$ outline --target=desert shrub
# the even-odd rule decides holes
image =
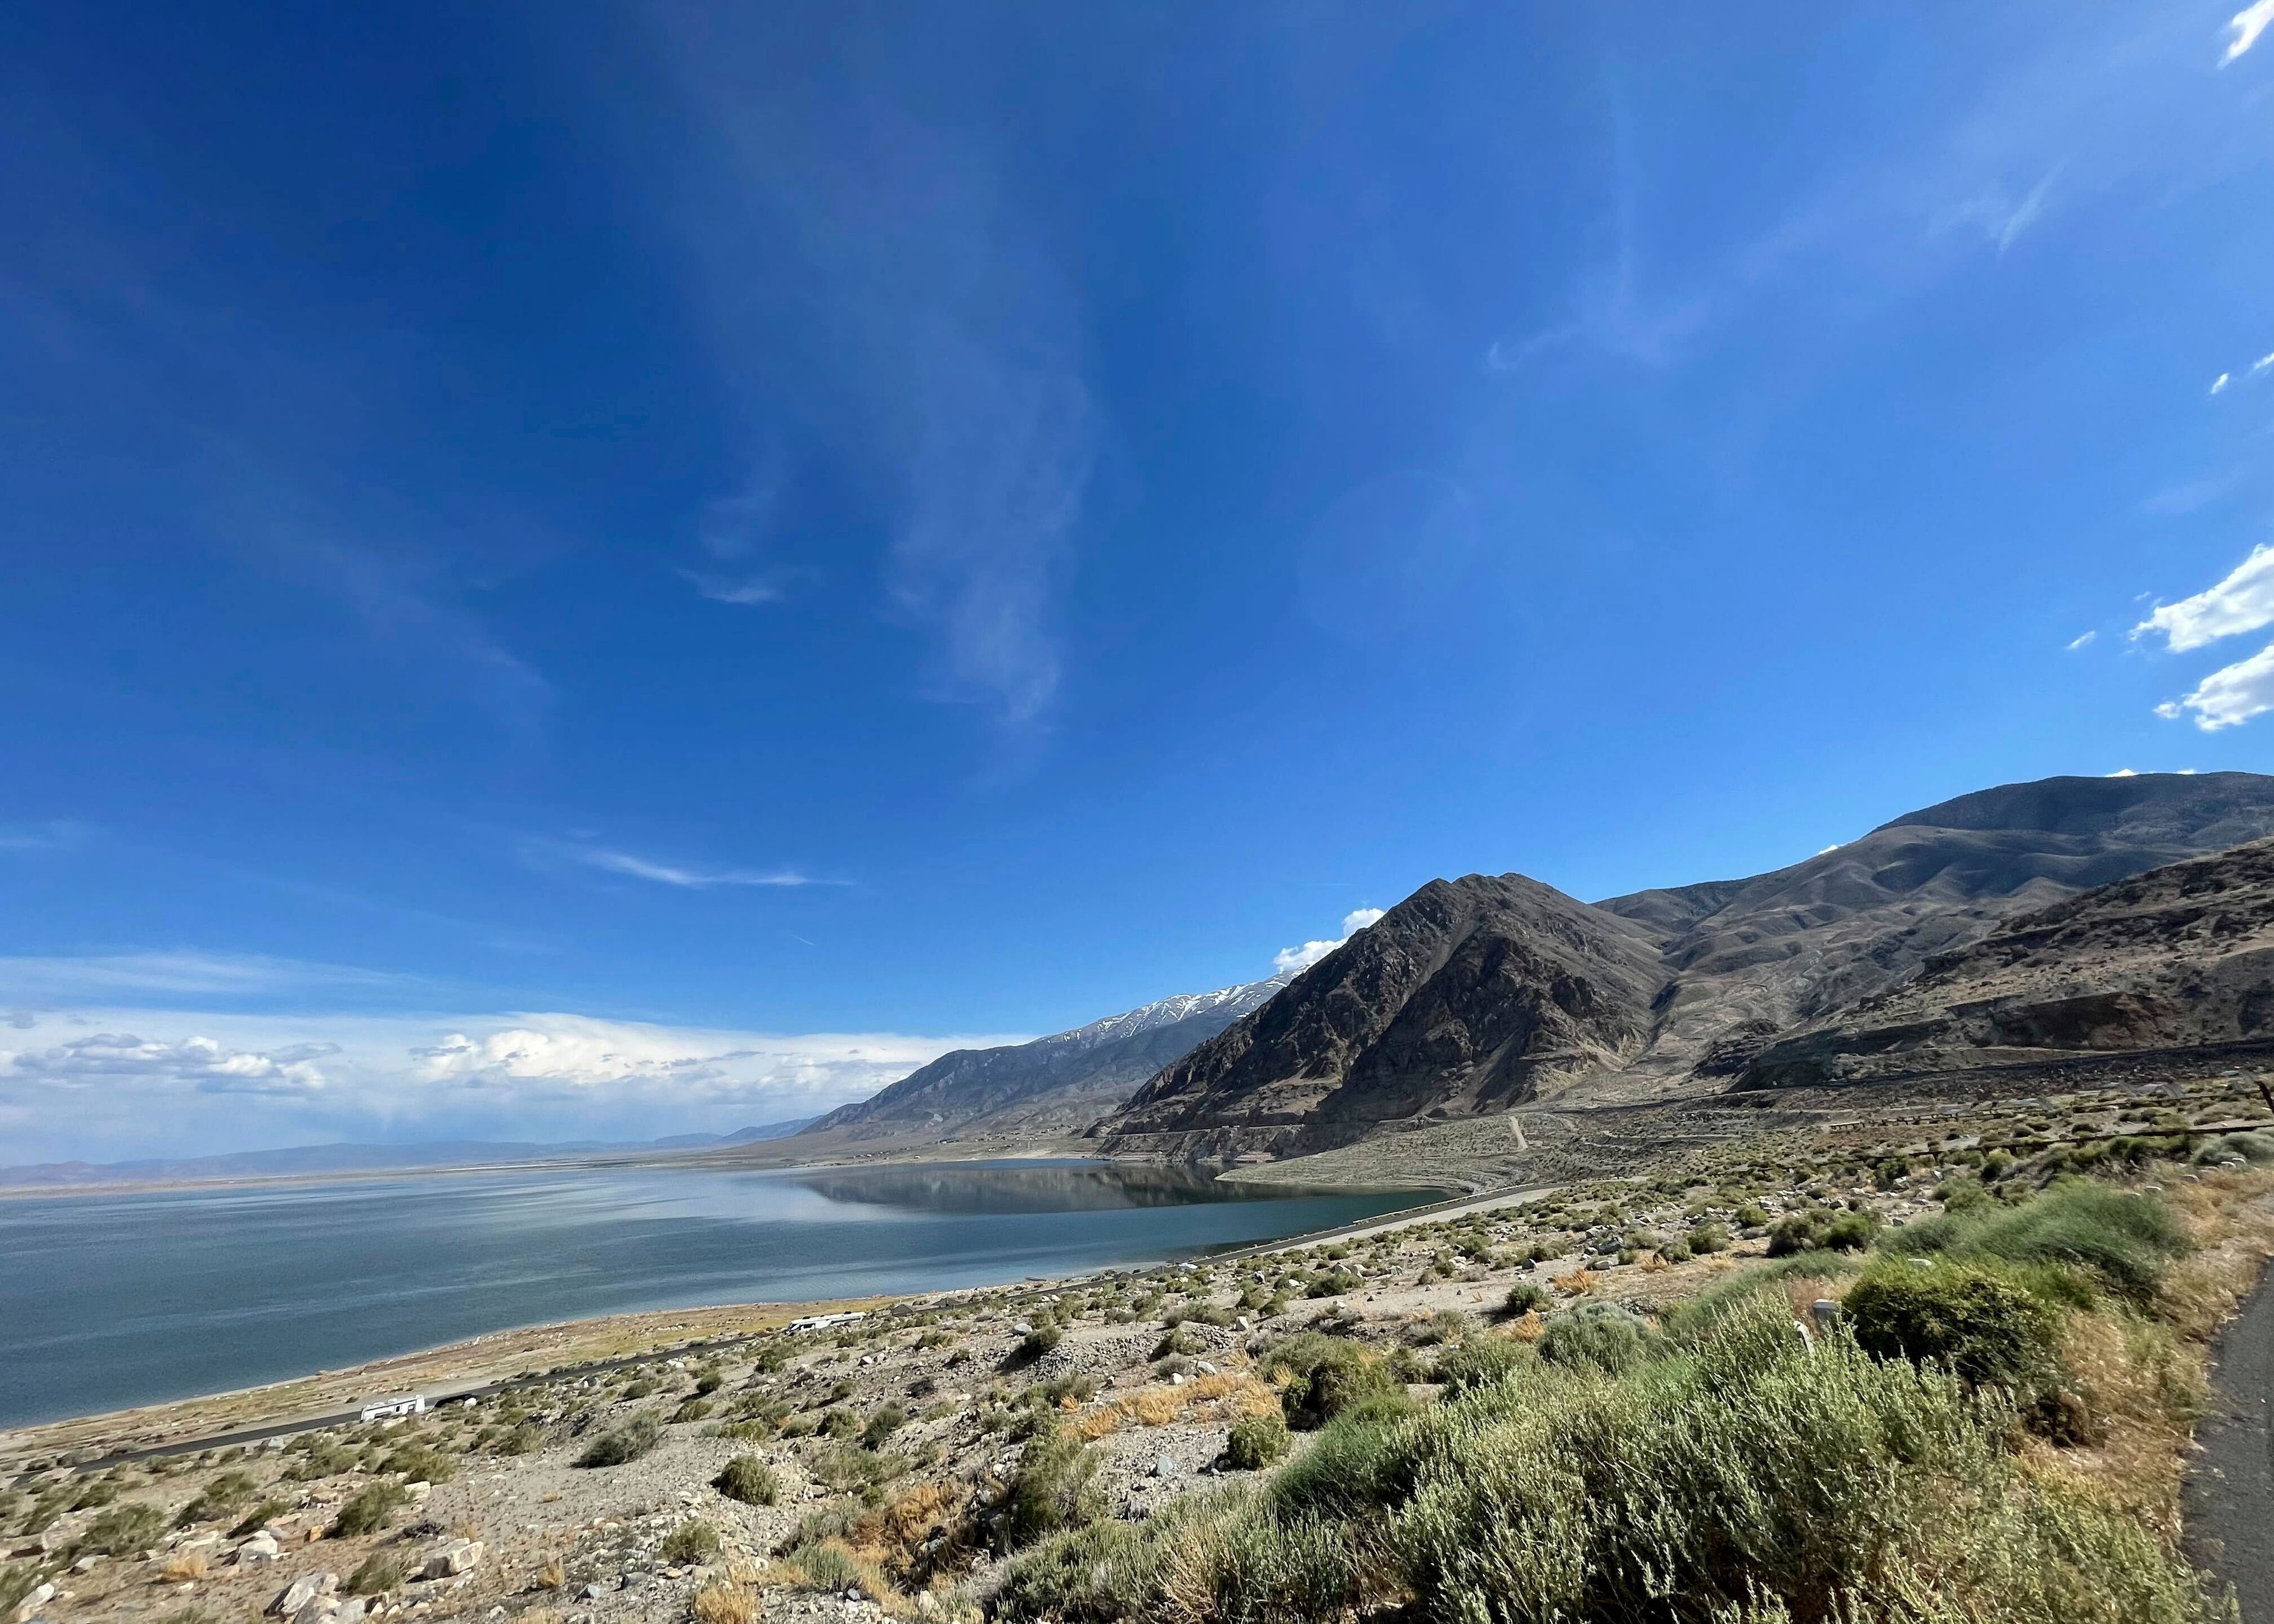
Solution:
[[[1055,1350],[1063,1340],[1063,1329],[1054,1322],[1044,1322],[1035,1326],[1024,1335],[1015,1350],[1014,1358],[1020,1362],[1031,1362]]]
[[[400,1553],[383,1550],[372,1553],[350,1575],[344,1587],[350,1595],[371,1596],[382,1594],[397,1587],[403,1580],[406,1563]]]
[[[1402,1462],[1397,1446],[1402,1429],[1415,1413],[1412,1409],[1379,1402],[1348,1409],[1319,1431],[1310,1446],[1281,1469],[1268,1490],[1274,1512],[1287,1516],[1360,1517],[1368,1507],[1395,1499],[1392,1481]]]
[[[1872,1268],[1851,1287],[1842,1300],[1856,1342],[1866,1351],[1879,1357],[1944,1365],[1969,1387],[2000,1387],[2031,1395],[2049,1382],[2055,1369],[2059,1318],[2026,1290],[1979,1267],[1945,1262],[1925,1269],[1906,1264]]]
[[[749,1505],[770,1506],[776,1503],[779,1492],[777,1476],[762,1458],[749,1454],[733,1457],[712,1482],[722,1496]]]
[[[1535,1355],[1526,1345],[1502,1335],[1472,1337],[1440,1360],[1436,1375],[1449,1388],[1457,1392],[1502,1380],[1519,1366],[1532,1361]]]
[[[353,1537],[374,1532],[385,1526],[397,1510],[409,1502],[410,1495],[403,1484],[384,1480],[370,1484],[342,1505],[328,1530],[332,1537]]]
[[[289,1504],[281,1499],[268,1498],[259,1502],[229,1530],[229,1537],[234,1538],[248,1536],[273,1519],[290,1508]]]
[[[534,1425],[524,1423],[503,1431],[489,1447],[491,1452],[501,1456],[518,1456],[534,1453],[544,1446],[545,1435],[541,1428]]]
[[[840,1539],[833,1538],[794,1546],[787,1553],[787,1562],[803,1578],[802,1588],[838,1594],[858,1590],[878,1601],[890,1593],[891,1587],[875,1565],[862,1559]]]
[[[2021,1265],[2054,1265],[2081,1269],[2107,1289],[2136,1304],[2151,1297],[2168,1263],[2189,1251],[2190,1244],[2178,1216],[2155,1198],[2082,1180],[2064,1180],[2020,1205],[1923,1220],[1884,1237],[1883,1249],[1904,1255],[1945,1254],[1956,1259],[1990,1259]]]
[[[1456,1308],[1440,1311],[1410,1327],[1406,1333],[1406,1341],[1416,1346],[1432,1346],[1460,1342],[1472,1328],[1468,1316]]]
[[[1054,1427],[1038,1433],[1026,1444],[1006,1495],[1005,1533],[1013,1548],[1024,1546],[1064,1530],[1094,1522],[1106,1514],[1103,1497],[1094,1483],[1098,1460],[1072,1432]]]
[[[695,1392],[697,1396],[707,1396],[718,1391],[723,1384],[723,1378],[716,1370],[707,1370],[697,1379]]]
[[[1297,1430],[1314,1430],[1351,1405],[1401,1389],[1382,1365],[1357,1342],[1316,1332],[1302,1332],[1270,1349],[1258,1364],[1259,1372],[1267,1380],[1282,1382],[1281,1401],[1286,1421]]]
[[[674,1425],[691,1423],[704,1419],[712,1414],[715,1407],[709,1400],[700,1397],[689,1397],[676,1407],[668,1419]]]
[[[626,1463],[649,1454],[662,1439],[661,1426],[652,1415],[636,1415],[624,1424],[600,1435],[578,1456],[575,1465],[585,1468],[603,1468]]]
[[[456,1462],[424,1440],[411,1440],[388,1455],[381,1467],[382,1470],[403,1475],[407,1481],[422,1481],[437,1484],[449,1481],[456,1475]]]
[[[202,1521],[212,1521],[240,1511],[252,1500],[256,1486],[253,1478],[241,1470],[224,1470],[207,1482],[198,1496],[183,1507],[175,1519],[177,1526],[187,1527]]]
[[[1610,1303],[1585,1304],[1547,1320],[1537,1344],[1539,1357],[1566,1367],[1595,1369],[1613,1375],[1622,1374],[1641,1362],[1658,1338],[1632,1312]]]
[[[1709,1221],[1697,1224],[1690,1230],[1686,1238],[1687,1246],[1693,1254],[1706,1254],[1719,1252],[1727,1249],[1731,1238],[1728,1227],[1721,1222]]]
[[[714,1581],[700,1587],[690,1598],[690,1613],[697,1624],[754,1624],[760,1615],[757,1594],[747,1585],[731,1582]]]
[[[1941,1370],[1873,1358],[1844,1337],[1809,1349],[1795,1335],[1781,1293],[1767,1293],[1721,1319],[1692,1351],[1645,1363],[1613,1381],[1542,1364],[1511,1381],[1474,1391],[1371,1434],[1355,1425],[1336,1470],[1301,1475],[1306,1462],[1349,1424],[1339,1421],[1260,1492],[1192,1494],[1135,1529],[1097,1529],[1050,1541],[1013,1562],[997,1599],[1005,1619],[1097,1621],[1164,1618],[1246,1624],[1392,1613],[1451,1624],[1637,1624],[1666,1619],[1766,1624],[1966,1620],[1999,1624],[2181,1624],[2219,1617],[2196,1576],[2140,1520],[2068,1477],[2036,1471],[2007,1447],[2011,1411]]]
[[[2261,1131],[2228,1134],[2200,1144],[2190,1159],[2196,1165],[2235,1168],[2274,1163],[2274,1135]]]
[[[872,1413],[863,1427],[860,1436],[863,1446],[872,1450],[880,1447],[907,1422],[907,1412],[898,1403],[887,1402]]]
[[[155,1545],[166,1531],[167,1520],[157,1507],[140,1502],[124,1502],[109,1507],[93,1520],[73,1545],[78,1551],[111,1556],[132,1554]]]
[[[659,1547],[662,1560],[670,1565],[690,1565],[706,1561],[718,1555],[722,1545],[718,1530],[709,1522],[699,1520],[690,1520],[677,1525]]]
[[[0,1617],[12,1617],[17,1607],[41,1581],[39,1568],[29,1563],[0,1563]]]
[[[1283,1416],[1274,1411],[1243,1417],[1231,1426],[1224,1454],[1226,1463],[1236,1470],[1257,1470],[1280,1459],[1289,1448],[1290,1433]]]
[[[1509,1288],[1501,1310],[1506,1317],[1513,1318],[1547,1306],[1551,1300],[1551,1294],[1547,1288],[1536,1282],[1528,1280],[1516,1282]]]

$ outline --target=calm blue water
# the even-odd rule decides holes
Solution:
[[[0,1427],[276,1380],[518,1326],[646,1309],[930,1290],[1081,1271],[1326,1228],[1429,1199],[1414,1193],[1245,1196],[1178,1169],[1028,1162],[767,1172],[621,1169],[415,1176],[338,1183],[0,1200]]]

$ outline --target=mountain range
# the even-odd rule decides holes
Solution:
[[[1985,790],[1906,815],[1803,862],[1763,876],[1635,893],[1587,905],[1517,874],[1432,881],[1241,1020],[1163,1071],[1091,1132],[1108,1154],[1216,1158],[1300,1154],[1344,1145],[1380,1131],[1550,1101],[1577,1106],[1678,1099],[1773,1080],[1838,1080],[1867,1072],[1869,1001],[1913,985],[1916,999],[1885,1021],[1919,1020],[1971,989],[1984,961],[1963,956],[2006,924],[2100,888],[2274,835],[2274,777],[2225,773],[2055,778]],[[2169,1009],[2192,939],[2172,929],[2121,926],[2126,905],[2112,897],[2068,921],[2068,936],[2029,938],[2059,965],[2037,965],[2047,982],[2125,974],[2155,981],[2165,1015],[2129,1028],[2144,1042],[2195,1031],[2208,1041],[2234,1041],[2267,966],[2243,952],[2224,966],[2227,1012],[2191,1025]],[[1938,1040],[1946,1057],[2015,1047],[1962,1021]],[[2238,876],[2235,897],[2258,895]]]
[[[1081,1027],[1019,1045],[951,1051],[863,1101],[840,1108],[809,1124],[801,1137],[851,1144],[915,1137],[940,1143],[1027,1139],[1079,1133],[1124,1102],[1139,1086],[1195,1047],[1269,1001],[1285,983],[1276,978],[1206,993],[1178,995]]]

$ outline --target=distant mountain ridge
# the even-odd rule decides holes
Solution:
[[[1276,978],[1205,993],[1178,995],[1023,1044],[948,1053],[862,1101],[840,1108],[808,1125],[802,1135],[856,1140],[919,1136],[946,1141],[975,1138],[1039,1137],[1077,1134],[1124,1101],[1147,1079],[1271,998],[1284,983]]]
[[[1893,819],[1855,841],[1767,875],[1638,892],[1588,905],[1518,875],[1433,881],[1292,981],[1284,992],[1165,1070],[1092,1132],[1108,1154],[1213,1157],[1288,1154],[1345,1144],[1386,1127],[1503,1109],[1526,1101],[1609,1102],[1683,1097],[1724,1086],[1787,1033],[1903,983],[1929,961],[1980,942],[2006,920],[2144,872],[2274,835],[2274,777],[2222,773],[2053,778],[1977,792]]]
[[[0,1167],[0,1188],[59,1187],[83,1184],[170,1182],[458,1167],[493,1162],[520,1162],[598,1154],[682,1150],[756,1143],[789,1137],[813,1119],[802,1117],[746,1127],[726,1135],[691,1134],[635,1142],[603,1141],[526,1142],[438,1141],[395,1145],[353,1144],[315,1145],[176,1159],[147,1159],[107,1163],[73,1162]]]

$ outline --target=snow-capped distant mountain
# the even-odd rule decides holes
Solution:
[[[1178,995],[1021,1045],[951,1052],[862,1101],[841,1108],[811,1124],[802,1133],[861,1138],[934,1138],[940,1140],[1035,1137],[1078,1132],[1117,1108],[1157,1071],[1276,995],[1285,983],[1276,978],[1205,993]]]

